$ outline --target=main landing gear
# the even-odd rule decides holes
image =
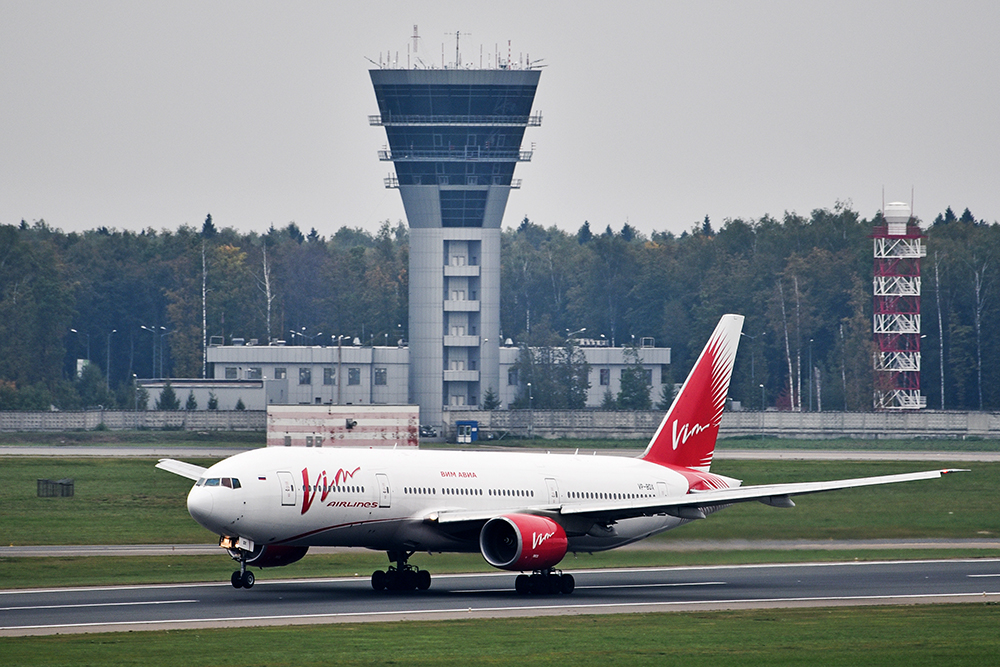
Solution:
[[[572,575],[565,573],[558,573],[550,568],[545,570],[535,571],[531,575],[519,574],[515,580],[515,589],[518,594],[535,594],[542,595],[563,593],[564,594],[571,594],[575,588],[575,581]]]
[[[241,551],[240,566],[240,570],[233,572],[231,576],[231,583],[234,588],[244,588],[248,589],[252,588],[255,582],[255,577],[252,571],[248,570],[246,566],[246,552]]]
[[[378,570],[373,573],[371,579],[371,584],[374,590],[379,591],[385,590],[396,591],[427,590],[431,584],[431,576],[428,570],[421,570],[407,562],[409,557],[413,555],[414,551],[387,551],[388,559],[395,562],[396,566],[390,566],[386,571]]]

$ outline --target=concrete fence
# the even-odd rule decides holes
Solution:
[[[723,414],[719,437],[758,436],[809,439],[853,438],[870,439],[903,438],[1000,439],[1000,413],[935,411],[924,410],[915,412],[884,412],[862,413],[827,412],[819,413],[767,412],[727,412]],[[574,411],[512,410],[508,411],[467,411],[446,413],[446,436],[453,438],[455,433],[453,422],[459,420],[477,420],[481,440],[493,434],[497,437],[504,433],[519,437],[619,439],[649,439],[664,418],[661,411],[626,412],[594,410]]]
[[[230,430],[243,431],[264,431],[266,427],[266,411],[133,411],[85,410],[81,411],[37,412],[12,412],[0,411],[0,432],[9,432],[93,430],[103,428],[110,430],[179,430],[202,431]]]
[[[846,413],[842,412],[803,413],[783,412],[727,412],[723,415],[720,437],[754,436],[821,439],[846,437],[864,439],[899,438],[1000,439],[1000,413],[922,410],[913,412]],[[455,440],[455,420],[474,420],[479,422],[480,439],[505,433],[517,437],[611,439],[649,439],[663,418],[662,411],[601,411],[498,410],[494,411],[451,411],[445,413],[444,437]],[[117,430],[266,431],[266,411],[127,411],[87,410],[58,412],[0,412],[0,432],[95,430],[99,428]]]

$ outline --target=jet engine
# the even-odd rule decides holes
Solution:
[[[498,568],[517,571],[548,569],[560,562],[567,552],[568,542],[564,529],[553,520],[543,516],[520,514],[512,514],[491,518],[483,527],[480,534],[480,550],[486,561],[491,565]]]

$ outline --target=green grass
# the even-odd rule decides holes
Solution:
[[[209,543],[218,539],[191,520],[185,505],[191,481],[154,468],[152,459],[75,459],[6,457],[0,463],[0,545],[180,543]],[[1000,463],[971,463],[972,472],[945,476],[941,479],[797,497],[795,509],[776,509],[752,503],[738,505],[654,539],[672,539],[674,535],[688,539],[862,539],[922,537],[945,538],[997,537],[1000,530]],[[745,484],[831,479],[912,471],[949,465],[905,462],[727,461],[717,463],[712,470],[745,480]],[[36,478],[60,479],[75,478],[74,498],[37,498]],[[194,461],[207,466],[211,461]]]
[[[4,665],[82,666],[115,664],[123,666],[168,665],[202,666],[226,664],[298,667],[305,664],[340,665],[549,665],[572,666],[659,665],[712,666],[721,664],[831,666],[991,665],[1000,658],[1000,606],[987,604],[836,608],[594,616],[383,623],[55,636],[0,639]]]

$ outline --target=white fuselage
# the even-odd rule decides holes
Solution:
[[[248,538],[258,545],[321,546],[355,546],[382,550],[401,549],[416,551],[478,551],[478,530],[461,531],[461,524],[440,525],[432,519],[438,513],[457,512],[486,518],[517,512],[556,513],[560,506],[600,506],[605,503],[684,495],[690,490],[686,477],[671,469],[638,459],[587,455],[333,448],[324,449],[266,448],[235,455],[208,468],[188,497],[188,509],[197,522],[217,534]],[[576,532],[568,523],[569,551],[594,551],[613,548],[688,522],[665,514],[625,519],[602,529],[582,524]]]

